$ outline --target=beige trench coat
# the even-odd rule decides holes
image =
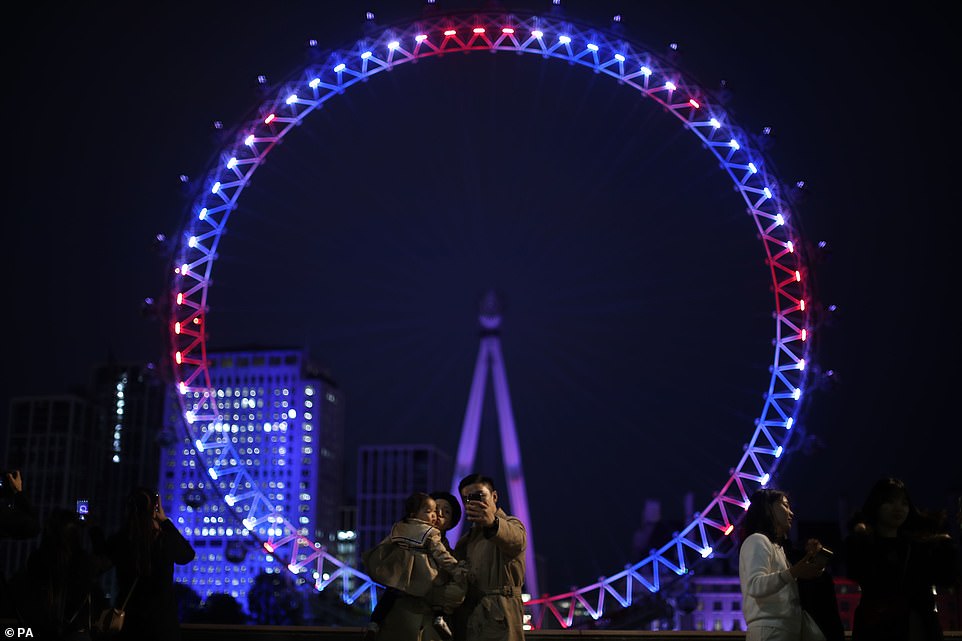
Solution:
[[[370,576],[380,583],[414,596],[426,596],[433,587],[450,581],[453,575],[460,579],[464,573],[463,569],[458,570],[457,561],[443,544],[439,530],[428,523],[415,519],[405,519],[395,524],[389,536],[362,555],[362,561]]]
[[[465,580],[451,580],[439,585],[434,585],[425,597],[420,598],[410,595],[400,595],[389,611],[383,625],[376,637],[377,641],[441,641],[440,637],[433,625],[435,610],[440,607],[446,612],[450,613],[454,607],[460,605],[464,599],[466,589]],[[449,625],[453,623],[451,616],[445,616]],[[441,542],[447,547],[447,541],[442,534]]]
[[[469,577],[468,594],[463,605],[456,613],[456,640],[461,641],[458,635],[463,635],[463,641],[523,641],[523,607],[521,595],[525,574],[526,529],[520,520],[499,509],[496,514],[498,521],[497,530],[474,526],[462,536],[455,547],[455,557],[468,561]]]

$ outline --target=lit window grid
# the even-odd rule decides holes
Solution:
[[[237,452],[250,457],[246,464],[274,470],[270,480],[264,481],[268,498],[285,510],[290,504],[298,514],[299,533],[305,537],[314,531],[314,515],[310,491],[299,492],[292,500],[290,479],[298,465],[292,460],[296,453],[287,446],[290,434],[297,432],[298,421],[290,418],[291,390],[289,386],[274,388],[267,394],[264,389],[235,388],[226,386],[217,391],[218,408],[223,418],[218,424],[217,430],[228,435]],[[225,504],[209,501],[196,510],[184,504],[179,505],[178,523],[188,537],[199,547],[230,541],[248,541],[250,533],[246,528],[229,526],[235,519]],[[228,583],[218,577],[218,570],[234,565],[220,552],[210,553],[192,563],[190,568],[178,568],[177,580],[192,586],[203,596],[224,591]],[[192,473],[196,476],[198,467],[195,462],[198,451],[186,440],[180,451],[182,481],[178,484],[183,492],[205,486],[203,480],[186,480]],[[304,388],[305,403],[300,426],[305,433],[302,438],[303,443],[312,443],[314,427],[308,420],[313,418],[313,384]],[[314,453],[309,444],[301,450],[302,484],[308,488],[315,487],[316,467],[302,457]],[[255,577],[260,571],[277,571],[276,562],[271,555],[254,554],[262,558],[252,563],[251,554],[245,561]],[[246,601],[246,579],[234,579],[229,594]],[[266,432],[262,428],[265,406],[271,411],[272,429]],[[224,492],[227,488],[215,481],[206,480],[207,485],[214,483]],[[302,552],[296,557],[304,562],[308,555]],[[326,398],[337,398],[328,391]]]

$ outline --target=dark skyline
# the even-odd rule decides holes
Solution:
[[[488,288],[500,292],[505,306],[502,342],[539,552],[548,555],[554,587],[586,584],[631,562],[630,543],[646,498],[661,498],[667,518],[679,518],[686,491],[701,510],[738,460],[760,407],[774,328],[762,249],[728,180],[689,134],[630,89],[558,61],[478,53],[408,64],[333,99],[271,157],[243,196],[217,260],[209,317],[212,349],[252,343],[308,346],[346,392],[348,470],[358,444],[432,441],[454,455],[478,347],[477,303]],[[784,183],[806,182],[796,210],[807,241],[829,243],[815,268],[819,303],[839,306],[816,331],[816,367],[835,372],[812,396],[803,424],[813,441],[789,456],[776,483],[792,492],[799,519],[837,519],[842,500],[851,509],[878,475],[903,476],[921,504],[943,506],[949,491],[959,492],[962,440],[952,401],[956,382],[951,260],[959,226],[951,190],[957,134],[935,104],[952,105],[959,92],[944,76],[959,53],[944,18],[917,8],[865,14],[825,2],[780,8],[753,2],[648,7],[633,3],[564,2],[568,15],[606,29],[617,12],[625,39],[650,46],[706,88],[727,87],[729,114],[748,132],[771,128],[769,153]],[[176,234],[189,203],[179,175],[202,179],[228,128],[246,119],[264,96],[257,75],[274,84],[305,64],[310,37],[324,48],[348,47],[363,35],[366,9],[381,25],[418,16],[422,2],[346,3],[335,8],[295,1],[266,12],[246,2],[227,7],[174,3],[151,9],[68,6],[53,16],[30,8],[22,25],[28,45],[8,51],[17,98],[4,104],[15,161],[7,173],[13,271],[4,398],[62,393],[85,381],[91,365],[106,359],[161,361],[163,328],[140,315],[142,298],[162,295],[167,265],[151,248],[154,233]],[[501,467],[491,412],[482,427],[482,465]],[[513,5],[548,11],[549,1]]]

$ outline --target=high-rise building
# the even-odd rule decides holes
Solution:
[[[103,458],[99,465],[103,471],[99,478],[92,518],[109,533],[117,530],[122,523],[126,497],[133,488],[139,486],[155,487],[158,479],[162,434],[164,429],[167,387],[154,366],[128,363],[106,363],[93,366],[88,386],[95,432],[98,436],[97,455]]]
[[[333,547],[337,539],[342,489],[343,398],[335,382],[312,362],[307,350],[251,348],[208,353],[211,384],[217,395],[217,429],[228,435],[239,458],[237,464],[245,467],[258,490],[304,536]],[[221,592],[233,596],[247,609],[247,593],[258,574],[287,571],[261,547],[222,496],[229,489],[223,480],[215,480],[182,424],[177,424],[175,442],[163,450],[159,487],[169,516],[197,551],[193,563],[175,568],[175,580],[195,590],[202,599]]]
[[[393,523],[402,518],[405,499],[414,491],[432,492],[439,490],[447,491],[451,484],[451,457],[432,445],[379,445],[361,447],[358,452],[357,519],[358,549],[362,552],[372,547],[389,534]]]
[[[97,488],[97,480],[102,472],[107,446],[105,440],[96,438],[91,403],[77,395],[17,397],[11,400],[8,424],[2,451],[4,455],[3,469],[20,469],[23,489],[32,502],[42,523],[54,509],[75,510],[79,499],[91,500]],[[30,553],[38,544],[38,539],[5,542],[3,549],[3,570],[8,577],[22,567]],[[96,510],[97,502],[93,501],[92,506]]]

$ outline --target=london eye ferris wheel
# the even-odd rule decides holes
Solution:
[[[549,15],[503,11],[442,12],[380,29],[346,48],[334,50],[299,69],[256,109],[254,119],[238,124],[204,177],[202,190],[190,207],[175,249],[168,289],[169,357],[185,427],[210,478],[226,505],[242,520],[247,532],[297,576],[307,576],[316,590],[338,590],[346,603],[376,597],[378,585],[360,570],[344,564],[280,513],[244,465],[229,431],[224,431],[208,366],[208,316],[215,261],[231,215],[258,170],[284,139],[334,97],[399,66],[452,53],[510,53],[571,64],[572,72],[591,72],[617,83],[670,116],[669,120],[693,137],[718,166],[751,217],[768,268],[773,307],[769,375],[751,431],[746,433],[743,454],[720,483],[711,500],[678,532],[631,565],[566,593],[531,598],[532,626],[541,628],[548,613],[563,627],[571,627],[580,613],[598,619],[610,607],[628,607],[639,594],[655,592],[727,543],[754,490],[768,484],[786,452],[804,408],[812,354],[812,286],[793,205],[771,162],[726,110],[669,61],[614,33]],[[421,73],[431,73],[431,65],[423,65]]]

